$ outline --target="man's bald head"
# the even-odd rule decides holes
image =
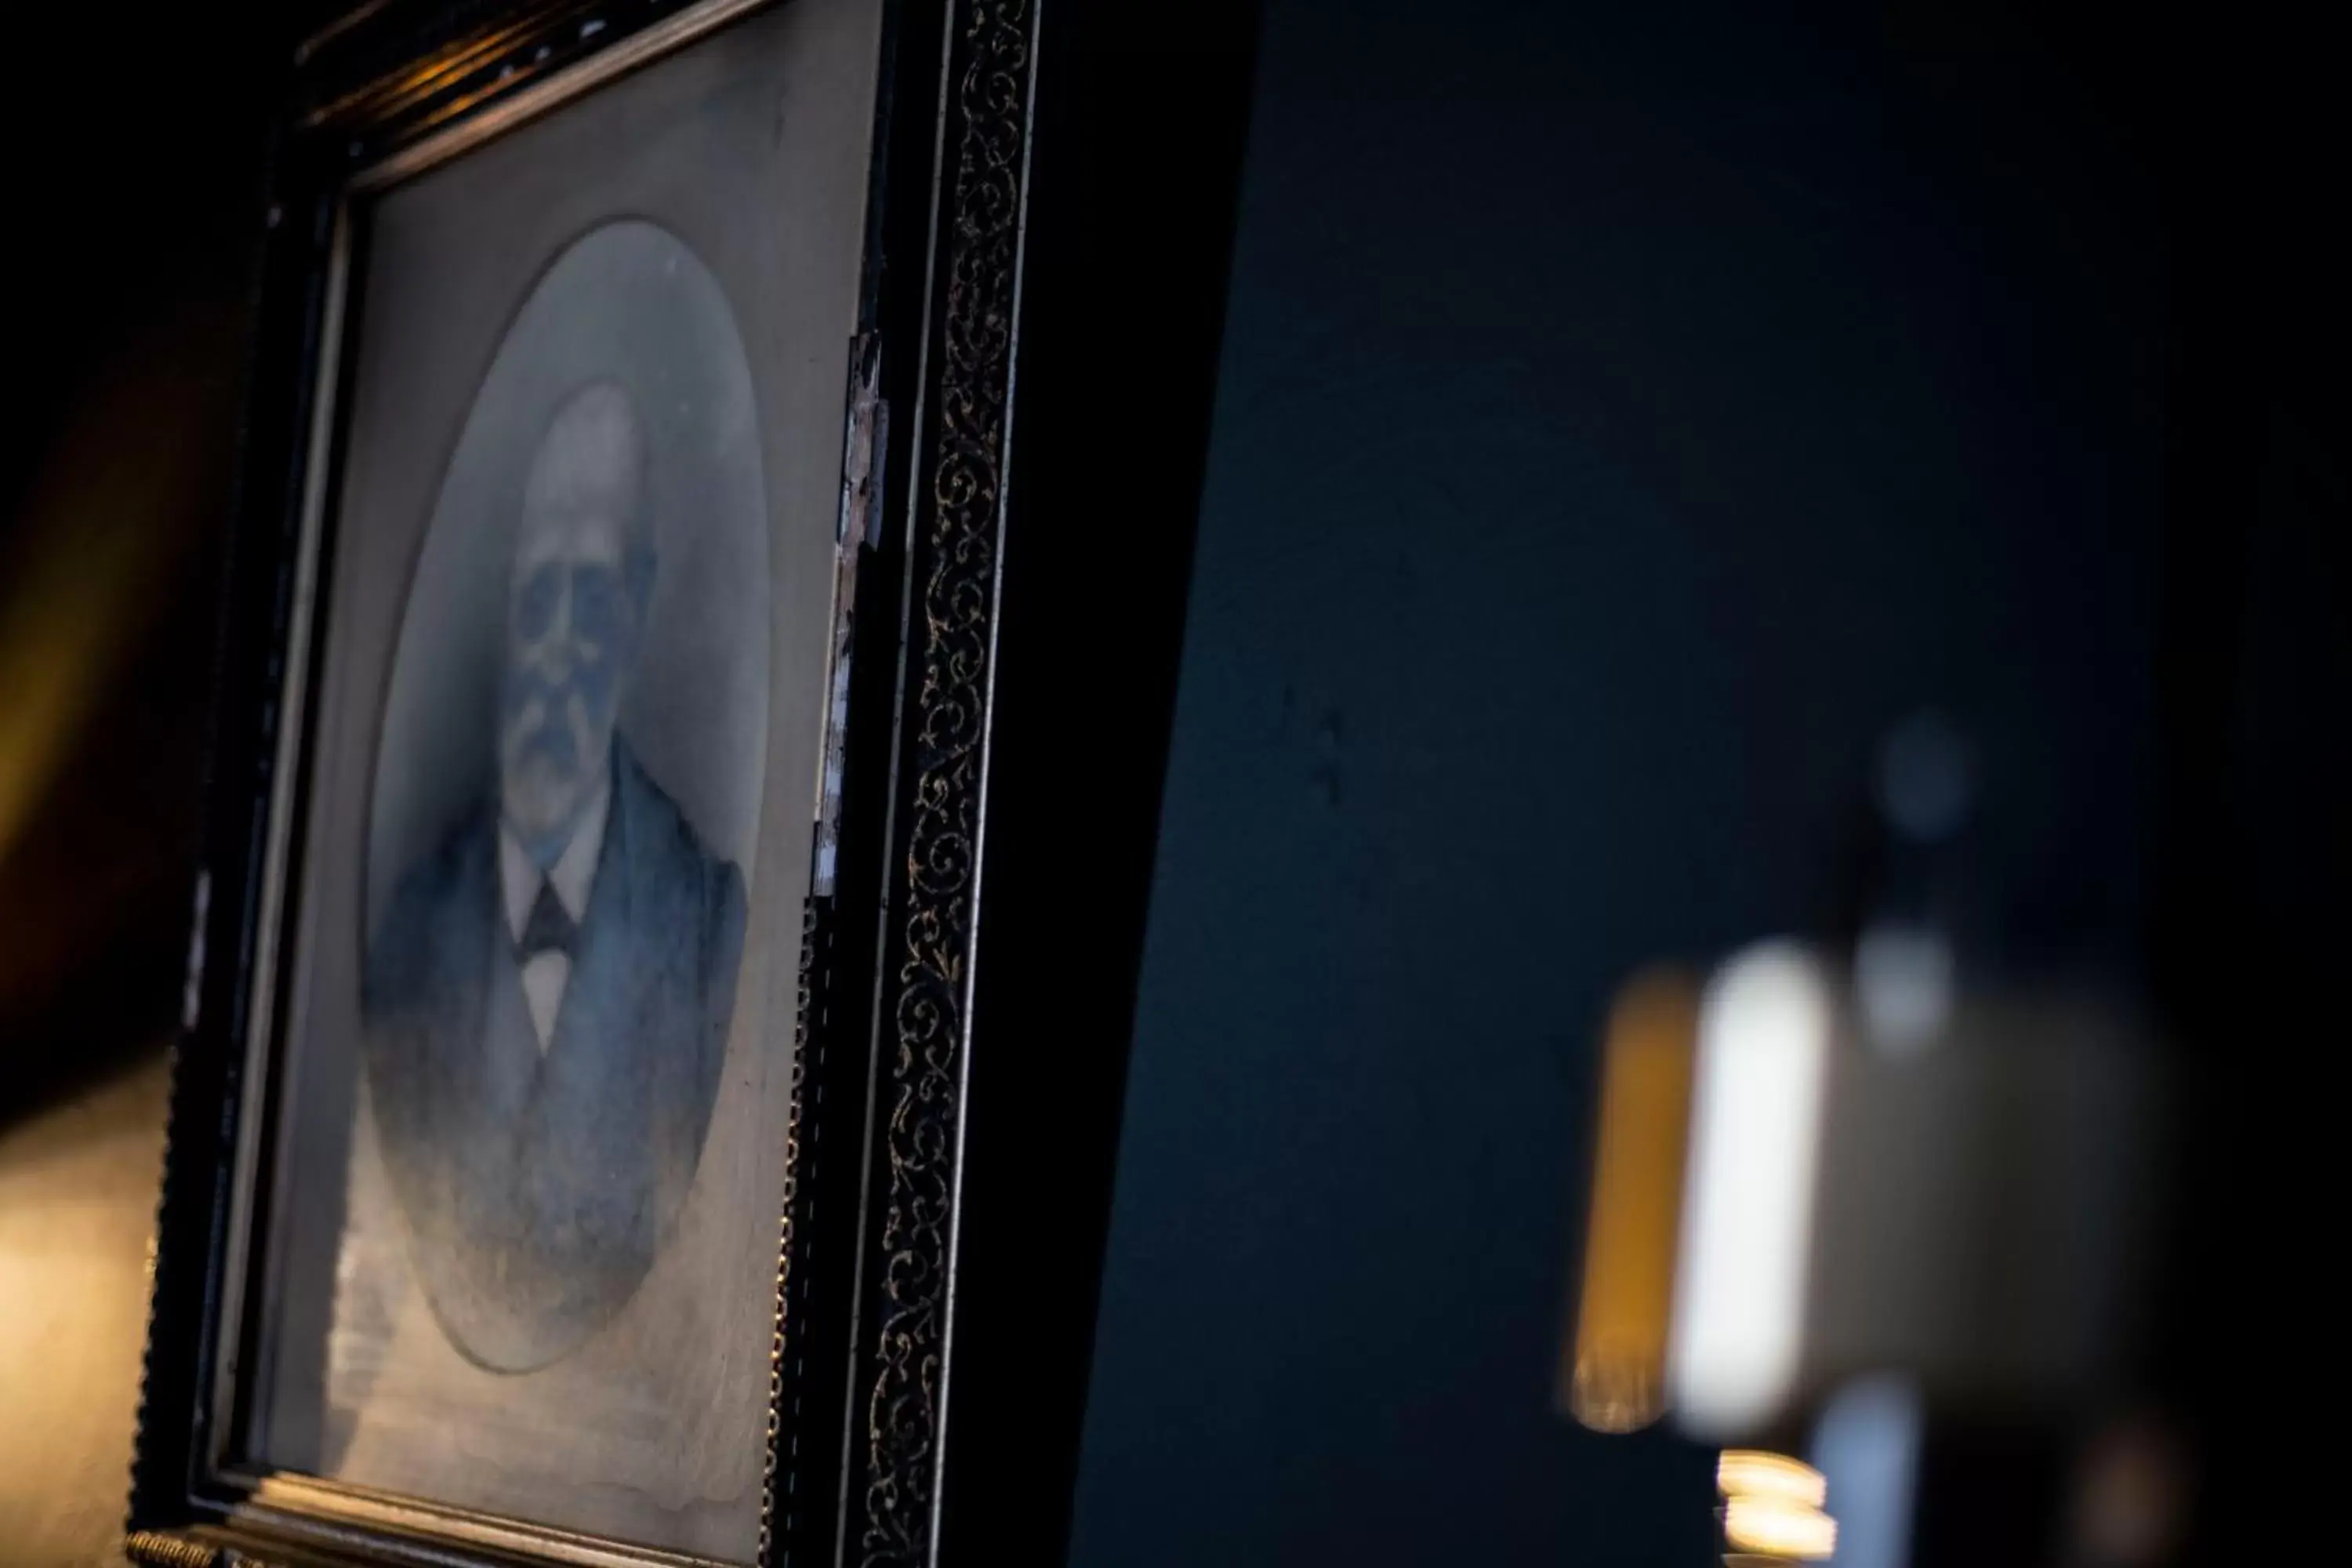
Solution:
[[[499,744],[501,810],[509,825],[543,867],[561,855],[606,776],[622,687],[635,658],[655,573],[656,554],[646,492],[647,455],[642,422],[629,395],[611,381],[596,381],[572,394],[556,408],[538,445],[525,484],[511,582]]]

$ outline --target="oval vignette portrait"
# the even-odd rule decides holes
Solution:
[[[403,610],[377,742],[368,814],[361,1018],[368,1100],[415,1279],[447,1340],[470,1363],[499,1373],[530,1372],[572,1352],[619,1313],[652,1269],[687,1201],[722,1078],[743,942],[766,740],[769,603],[765,494],[750,364],[732,311],[709,269],[667,229],[635,218],[600,225],[564,248],[531,289],[498,345],[452,447]]]

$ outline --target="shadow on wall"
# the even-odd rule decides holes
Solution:
[[[0,545],[0,1063],[6,1074],[0,1122],[101,1074],[157,1040],[174,1015],[192,879],[213,597],[208,525],[222,487],[235,322],[223,311],[175,321],[133,363],[104,365],[73,409]]]
[[[230,12],[184,7],[134,18],[90,7],[41,7],[12,19],[11,51],[30,66],[0,100],[0,181],[14,214],[37,215],[10,234],[8,363],[0,384],[0,1559],[26,1568],[108,1561],[121,1531],[146,1307],[146,1249],[153,1217],[165,1097],[163,1050],[178,1010],[194,867],[218,557],[236,431],[243,295],[258,206],[274,5]]]
[[[12,20],[16,58],[39,62],[0,100],[0,186],[26,222],[6,247],[11,317],[6,375],[0,378],[0,1125],[150,1047],[175,1013],[192,872],[217,562],[236,426],[244,298],[260,224],[267,80],[275,69],[278,3],[225,13],[179,7],[136,19],[88,7],[43,7]]]
[[[167,1079],[164,1049],[177,1013],[194,867],[199,762],[213,613],[213,538],[230,433],[236,326],[227,311],[194,311],[89,377],[0,539],[0,1405],[12,1417],[0,1426],[0,1557],[22,1566],[104,1562],[120,1533],[138,1386]]]

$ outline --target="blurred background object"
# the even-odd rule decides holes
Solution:
[[[1823,1107],[1838,1024],[1833,976],[1819,957],[1793,942],[1766,942],[1750,946],[1719,965],[1702,1008],[1694,1079],[1685,1205],[1680,1218],[1669,1352],[1669,1386],[1680,1426],[1698,1439],[1717,1441],[1756,1436],[1780,1415],[1793,1390],[1807,1350],[1807,1277],[1819,1225],[1816,1173],[1823,1155]]]
[[[1948,715],[1924,711],[1894,724],[1879,741],[1844,891],[1820,905],[1851,911],[1842,927],[1748,943],[1716,963],[1695,1011],[1670,1011],[1658,971],[1637,971],[1620,990],[1602,1045],[1574,1359],[1582,1369],[1602,1343],[1641,1347],[1664,1376],[1643,1388],[1639,1423],[1621,1419],[1617,1401],[1570,1398],[1576,1418],[1597,1432],[1627,1432],[1663,1415],[1701,1444],[1775,1442],[1809,1430],[1815,1468],[1766,1449],[1727,1449],[1717,1466],[1727,1561],[1834,1559],[1853,1568],[1947,1560],[1917,1527],[1925,1510],[1955,1504],[2011,1520],[2020,1562],[2177,1562],[2191,1476],[2151,1398],[2151,1330],[2164,1319],[2158,1246],[2194,1268],[2193,1242],[2168,1209],[2177,1058],[2142,1024],[2146,1001],[2115,972],[2093,984],[1988,979],[1998,931],[1962,940],[1961,900],[1979,772],[1969,737]],[[1991,1435],[1988,1461],[1922,1482],[1921,1454],[1930,1436]],[[2134,1411],[2127,1425],[2102,1426],[2104,1411]],[[2076,1471],[2071,1500],[2052,1466]]]
[[[2104,988],[1987,982],[1983,952],[1964,952],[1951,907],[1973,784],[1967,740],[1948,719],[1924,714],[1895,726],[1879,746],[1866,886],[1846,900],[1862,921],[1843,950],[1772,940],[1749,945],[1717,965],[1700,1014],[1689,1107],[1687,1196],[1678,1225],[1669,1381],[1681,1427],[1699,1438],[1751,1438],[1848,1379],[1894,1373],[1933,1407],[2070,1409],[2137,1379],[2152,1289],[2150,1246],[2158,1204],[2166,1055],[2137,1020],[2144,1005],[2110,977]],[[1609,1184],[1596,1178],[1593,1243],[1610,1238]],[[1621,1138],[1604,1082],[1598,1159]]]

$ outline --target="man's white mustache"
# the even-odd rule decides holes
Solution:
[[[586,727],[585,701],[578,688],[542,689],[526,699],[516,715],[513,727],[521,732],[520,743],[515,747],[515,760],[520,763],[541,759],[566,768],[578,768],[581,760],[575,732]],[[551,712],[551,706],[560,705],[561,718]]]

